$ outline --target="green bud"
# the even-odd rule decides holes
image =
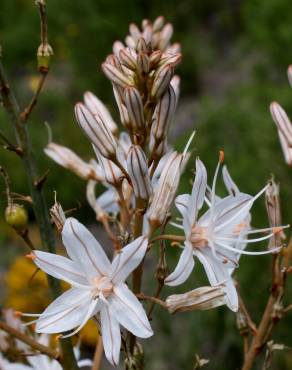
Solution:
[[[17,230],[21,230],[25,228],[28,222],[28,215],[26,210],[22,205],[16,204],[12,204],[14,205],[8,206],[6,207],[5,214],[5,219],[8,224],[12,227]]]

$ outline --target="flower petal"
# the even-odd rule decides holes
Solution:
[[[188,210],[187,214],[190,224],[193,225],[196,220],[198,212],[201,208],[204,202],[207,184],[207,172],[205,167],[203,163],[200,159],[197,158],[196,163],[196,175],[192,190],[190,201],[188,205]]]
[[[119,322],[123,326],[137,337],[147,338],[153,335],[153,332],[143,307],[136,297],[128,288],[124,282],[115,286],[113,294],[109,298],[110,307],[110,311]]]
[[[124,247],[115,257],[112,263],[112,281],[115,283],[124,282],[128,276],[140,263],[144,257],[147,249],[148,244],[148,240],[145,236],[141,236],[133,241],[133,242]]]
[[[102,337],[105,355],[108,360],[112,365],[117,366],[119,361],[119,357],[121,344],[121,338],[120,327],[118,322],[115,317],[112,316],[109,311],[109,307],[107,305],[103,305],[100,313]]]
[[[35,264],[42,270],[54,277],[65,281],[72,285],[79,286],[87,286],[88,284],[87,280],[85,276],[78,263],[71,260],[65,257],[53,254],[40,251],[34,251],[33,253],[36,258],[34,260]]]
[[[87,278],[91,279],[100,276],[109,276],[111,269],[111,265],[102,247],[85,226],[73,218],[67,218],[62,233],[62,238],[68,254],[70,258],[80,264]]]
[[[224,165],[222,171],[223,180],[227,190],[228,190],[229,194],[235,196],[239,194],[240,193],[239,189],[231,177],[226,165]]]
[[[92,300],[92,296],[90,291],[76,288],[71,288],[60,296],[50,304],[37,321],[36,328],[36,332],[41,333],[58,333],[70,330],[78,326],[82,321],[88,310],[88,307]]]
[[[191,243],[187,242],[186,241],[184,249],[181,255],[178,263],[174,271],[169,275],[167,277],[164,281],[166,285],[172,286],[176,286],[181,284],[186,281],[192,271],[194,267],[193,249]]]
[[[209,247],[204,249],[203,251],[197,250],[193,251],[203,265],[209,281],[212,286],[215,286],[219,284],[224,282],[226,286],[226,304],[231,310],[236,312],[238,309],[238,297],[237,292],[232,279],[229,274],[228,268],[218,259],[216,259]]]

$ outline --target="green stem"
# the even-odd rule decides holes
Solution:
[[[21,121],[20,114],[21,113],[15,97],[9,85],[1,60],[0,61],[0,92],[3,104],[9,116],[14,132],[17,144],[22,150],[22,155],[21,157],[23,165],[28,181],[30,193],[32,199],[34,212],[38,226],[39,226],[42,245],[43,249],[55,254],[55,240],[53,230],[50,222],[47,204],[41,187],[37,186],[38,175],[36,163],[28,131],[26,125]],[[65,340],[60,343],[62,343],[63,361],[62,365],[64,370],[73,370],[78,369],[74,355],[72,345],[70,340]],[[54,298],[60,295],[61,291],[59,281],[49,276],[48,277],[49,284]]]

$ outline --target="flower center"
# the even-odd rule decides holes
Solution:
[[[244,221],[242,221],[242,222],[235,226],[233,230],[233,234],[238,235],[242,232],[241,231],[245,229],[248,225],[248,223]]]
[[[101,293],[105,298],[107,297],[112,293],[113,289],[113,285],[111,281],[108,277],[104,276],[100,277],[97,277],[93,279],[93,284],[92,292],[95,298],[97,298]]]
[[[199,249],[204,247],[207,246],[208,242],[207,233],[207,227],[195,226],[192,229],[191,234],[191,238],[190,238],[193,248],[199,248]]]

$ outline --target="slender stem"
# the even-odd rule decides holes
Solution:
[[[162,283],[161,285],[160,283],[157,287],[157,288],[154,298],[156,299],[151,300],[151,302],[147,315],[149,319],[150,319],[156,303],[158,303],[158,301],[157,300],[160,294],[163,287]],[[163,302],[161,301],[159,300],[159,302]],[[160,303],[159,303],[160,305],[162,304]],[[166,305],[163,306],[166,307]]]
[[[166,303],[163,301],[155,297],[145,295],[142,293],[138,294],[137,293],[137,297],[142,300],[147,300],[155,303],[165,308],[167,308]]]
[[[53,253],[55,252],[55,240],[53,231],[49,217],[48,208],[41,186],[35,186],[35,182],[38,178],[35,157],[33,153],[30,139],[26,125],[24,125],[20,117],[20,112],[18,104],[14,95],[10,88],[1,60],[0,61],[0,92],[3,104],[9,116],[14,131],[17,144],[23,151],[22,158],[23,166],[26,174],[33,203],[33,207],[37,223],[39,227],[43,249]],[[72,345],[70,340],[64,340],[62,343],[62,350],[64,355],[63,366],[64,370],[72,370],[77,369],[77,366],[73,351]],[[59,281],[48,275],[48,279],[53,297],[56,298],[61,292]]]
[[[4,331],[12,336],[25,343],[36,350],[50,357],[55,359],[59,359],[60,355],[59,351],[50,348],[41,344],[24,333],[19,331],[2,321],[0,321],[0,329]]]
[[[96,346],[95,352],[94,355],[92,370],[99,370],[101,365],[102,356],[103,350],[103,344],[101,336],[99,336],[98,339]]]
[[[169,240],[174,241],[181,242],[185,241],[185,237],[183,236],[171,235],[167,234],[163,234],[155,237],[149,241],[152,243],[156,241],[163,240]]]

